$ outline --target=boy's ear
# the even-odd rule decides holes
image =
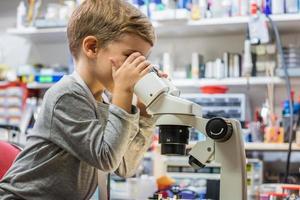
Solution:
[[[99,45],[98,42],[97,38],[93,36],[89,36],[85,37],[82,43],[82,48],[83,52],[87,57],[92,59],[95,58],[96,58],[98,50]]]

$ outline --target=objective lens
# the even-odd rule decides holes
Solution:
[[[161,154],[164,155],[186,155],[186,145],[188,144],[189,138],[189,128],[188,126],[168,125],[160,125],[159,128],[159,142],[161,145]]]

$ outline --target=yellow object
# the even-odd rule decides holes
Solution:
[[[10,70],[10,66],[4,64],[0,64],[0,81],[5,81],[6,80],[6,76],[9,70]]]
[[[192,20],[199,20],[201,17],[201,11],[199,5],[200,4],[197,4],[193,3],[191,7],[191,16]]]
[[[32,25],[34,12],[35,0],[28,0],[29,7],[27,17],[27,21],[28,21],[30,25]]]
[[[265,143],[283,143],[284,141],[284,131],[283,127],[266,127],[265,130],[265,134],[264,139]]]
[[[29,83],[34,82],[35,76],[33,75],[25,75],[21,76],[21,81],[24,83]]]
[[[175,180],[167,176],[160,176],[162,177],[158,178],[156,182],[157,182],[158,189],[161,190],[165,189],[171,186],[175,183]]]

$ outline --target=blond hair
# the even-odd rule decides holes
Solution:
[[[79,49],[84,38],[88,36],[95,36],[100,41],[101,47],[105,47],[110,42],[119,39],[123,34],[128,33],[134,34],[140,37],[153,46],[154,45],[155,37],[154,29],[148,18],[139,10],[124,0],[85,0],[82,4],[75,9],[69,21],[67,29],[67,35],[69,43],[69,47],[72,54],[77,59]]]

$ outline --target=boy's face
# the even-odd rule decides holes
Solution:
[[[110,91],[112,91],[114,84],[112,76],[112,64],[111,60],[113,60],[117,68],[121,67],[123,63],[124,63],[128,56],[135,52],[139,52],[140,53],[147,58],[149,55],[152,47],[149,43],[138,36],[133,34],[124,34],[120,39],[112,42],[108,44],[105,48],[101,48],[97,55],[96,68],[95,70],[96,76],[100,78],[98,80],[102,83],[104,87]]]

